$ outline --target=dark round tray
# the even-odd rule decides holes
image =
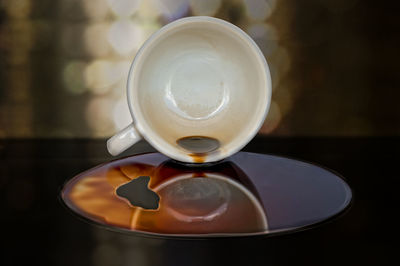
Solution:
[[[339,174],[318,165],[284,157],[263,154],[240,152],[218,163],[199,166],[178,163],[159,153],[150,153],[131,156],[106,163],[84,172],[68,181],[61,192],[61,198],[67,207],[84,220],[103,226],[108,229],[126,233],[167,238],[195,238],[269,236],[308,229],[337,217],[349,208],[352,198],[351,189]],[[116,193],[117,188],[129,183],[138,176],[149,176],[149,188],[160,196],[159,204],[156,209],[147,209],[133,205],[129,200]],[[113,217],[117,211],[123,212],[132,210],[132,218],[119,221]],[[131,194],[137,203],[141,200],[133,194],[142,195],[140,191],[135,190]],[[104,189],[101,193],[92,189],[97,187]],[[108,203],[115,202],[115,206]],[[142,189],[148,189],[146,185]]]

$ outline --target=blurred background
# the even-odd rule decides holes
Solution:
[[[99,266],[152,265],[238,265],[345,265],[392,265],[398,256],[398,245],[394,233],[398,225],[393,210],[398,209],[398,191],[399,139],[386,136],[400,136],[399,77],[400,1],[341,0],[0,0],[0,204],[1,214],[0,225],[3,229],[0,265],[95,265]],[[206,15],[225,19],[246,31],[260,47],[268,61],[272,76],[273,92],[271,109],[260,133],[273,137],[258,137],[246,146],[245,151],[277,154],[314,162],[338,171],[346,177],[356,196],[354,206],[346,216],[326,226],[295,234],[268,239],[216,242],[167,241],[115,234],[82,222],[62,208],[58,198],[60,189],[66,180],[84,170],[111,159],[101,138],[110,136],[130,122],[125,92],[128,69],[138,49],[149,36],[164,25],[179,18],[194,15]],[[152,150],[143,142],[124,155]]]
[[[400,93],[395,84],[394,75],[397,65],[394,55],[396,35],[398,31],[398,9],[384,7],[375,1],[343,0],[311,0],[305,1],[283,0],[12,0],[0,0],[0,138],[43,138],[108,137],[131,122],[125,96],[125,87],[129,66],[140,46],[153,33],[167,23],[186,16],[203,15],[218,17],[234,23],[248,33],[261,48],[270,66],[273,84],[273,100],[270,112],[260,133],[281,136],[383,136],[400,135],[400,111],[397,103]]]

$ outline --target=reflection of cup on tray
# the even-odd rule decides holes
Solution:
[[[351,189],[337,174],[312,164],[277,156],[241,152],[225,160],[211,164],[205,164],[195,167],[172,160],[159,153],[149,153],[124,158],[104,164],[80,174],[69,181],[62,190],[61,197],[66,206],[81,217],[98,224],[104,225],[111,229],[162,236],[172,235],[181,236],[201,236],[270,234],[294,231],[311,227],[336,217],[348,208],[352,197]],[[143,193],[150,195],[158,195],[156,206],[141,203],[147,199],[142,197]],[[121,189],[128,193],[118,194]],[[154,197],[150,197],[153,204]]]
[[[196,176],[196,173],[189,173],[181,175],[175,176],[160,184],[152,189],[161,197],[160,208],[156,211],[138,210],[134,213],[131,228],[134,228],[146,231],[146,226],[151,223],[153,231],[171,234],[197,234],[206,233],[210,234],[215,233],[221,234],[226,233],[249,233],[264,232],[268,231],[267,217],[258,199],[244,186],[230,177],[215,173],[204,173],[200,176]]]
[[[267,221],[267,213],[261,201],[257,190],[247,175],[237,165],[230,161],[226,161],[200,167],[193,167],[173,161],[158,153],[149,153],[110,162],[81,174],[69,181],[62,191],[62,197],[67,206],[82,217],[115,229],[126,229],[137,232],[145,232],[155,234],[174,234],[179,235],[214,234],[248,234],[269,232],[269,227]],[[155,193],[159,199],[157,206],[145,207],[154,201],[149,197],[143,197],[144,193],[148,196]]]
[[[250,37],[239,28],[225,21],[209,17],[188,17],[176,21],[165,26],[147,40],[136,55],[130,70],[127,86],[128,104],[134,122],[108,140],[107,147],[111,154],[117,155],[143,138],[160,152],[176,160],[186,162],[207,162],[218,161],[231,155],[243,148],[255,135],[261,126],[269,109],[271,94],[271,80],[267,63],[261,51]]]

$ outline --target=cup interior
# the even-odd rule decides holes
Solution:
[[[193,136],[210,138],[217,141],[218,145],[208,152],[205,161],[214,161],[225,157],[241,149],[257,132],[263,122],[269,106],[271,89],[269,71],[264,57],[254,42],[245,33],[235,26],[219,19],[194,17],[185,19],[169,24],[150,38],[139,52],[134,61],[128,82],[128,96],[133,117],[136,125],[145,138],[161,152],[180,161],[194,161],[191,156],[194,152],[179,144],[180,139]]]

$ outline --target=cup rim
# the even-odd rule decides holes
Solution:
[[[150,45],[158,39],[165,33],[172,30],[189,23],[211,23],[220,27],[224,27],[243,41],[249,47],[263,67],[264,90],[266,90],[266,98],[264,102],[263,110],[262,114],[259,118],[258,123],[249,130],[246,137],[241,140],[235,147],[229,150],[224,150],[224,153],[212,153],[205,157],[203,163],[219,161],[232,155],[241,150],[257,134],[264,122],[269,110],[271,102],[272,87],[269,66],[262,52],[253,39],[249,36],[240,28],[224,20],[212,17],[204,16],[192,16],[176,20],[164,26],[149,37],[137,52],[129,70],[127,82],[127,95],[128,105],[133,122],[133,124],[143,138],[157,150],[167,156],[178,161],[193,163],[193,159],[187,154],[183,153],[175,152],[156,140],[157,136],[151,131],[151,127],[142,122],[144,118],[141,113],[139,106],[137,97],[133,97],[134,91],[138,89],[133,86],[135,77],[135,72],[138,71],[138,64],[142,63],[142,55]]]

